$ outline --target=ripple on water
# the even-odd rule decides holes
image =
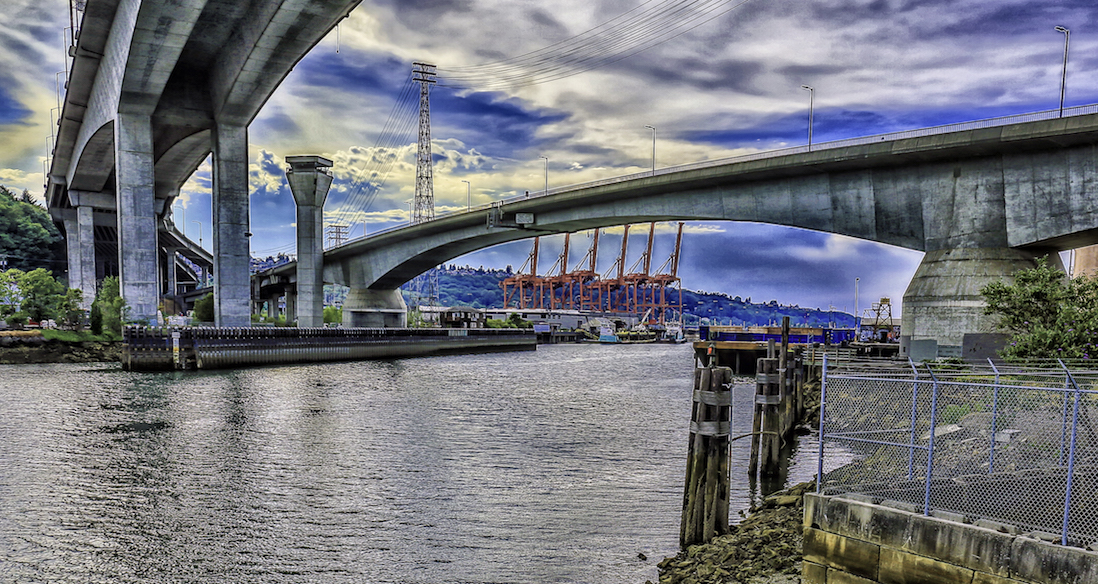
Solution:
[[[655,562],[676,551],[693,362],[690,347],[665,345],[596,346],[558,345],[532,352],[293,366],[206,373],[131,374],[109,365],[0,366],[0,554],[0,580],[26,582],[433,582],[642,582],[656,577]],[[734,475],[733,510],[748,506],[752,492],[740,473]],[[750,402],[750,379],[737,388],[737,404]],[[794,480],[814,474],[814,465],[800,463]],[[742,440],[733,451],[733,464],[747,459]],[[737,409],[737,425],[750,424],[746,407]]]

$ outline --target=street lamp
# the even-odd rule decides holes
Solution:
[[[854,314],[855,336],[855,340],[859,340],[858,334],[859,334],[858,302],[858,286],[860,278],[855,277],[854,298]]]
[[[203,231],[202,223],[201,222],[196,220],[192,220],[192,223],[194,223],[198,224],[199,228],[199,242],[200,248],[203,247],[202,239]]]
[[[544,159],[545,163],[545,183],[544,194],[547,195],[548,188],[547,185],[547,178],[548,158],[545,156],[540,156],[540,158]]]
[[[409,207],[409,225],[412,225],[413,221],[413,208],[412,206],[415,199],[413,198],[406,201],[408,203]]]
[[[645,125],[644,127],[652,130],[652,174],[654,177],[655,171],[655,155],[656,133],[656,128],[650,125]]]
[[[1059,111],[1059,117],[1063,117],[1063,111],[1065,94],[1066,80],[1066,71],[1068,56],[1070,33],[1069,29],[1062,26],[1056,26],[1055,30],[1064,34],[1065,36],[1063,61]]]
[[[814,105],[814,88],[807,85],[802,85],[801,88],[810,91],[810,109],[809,116],[808,139],[808,145],[809,151],[811,151],[812,145],[813,127]]]
[[[467,211],[471,211],[471,186],[470,182],[466,180],[462,180],[463,183],[467,184]]]

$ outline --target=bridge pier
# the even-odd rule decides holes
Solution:
[[[297,277],[298,313],[297,322],[299,327],[323,327],[323,208],[333,177],[327,170],[332,166],[332,161],[318,156],[290,156],[285,159],[290,166],[286,171],[287,179],[296,203],[297,234]]]
[[[115,151],[119,270],[121,294],[130,308],[129,318],[134,321],[156,322],[159,296],[157,250],[158,231],[155,210],[154,154],[151,115],[147,114],[119,111],[114,124]]]
[[[247,137],[247,126],[217,123],[212,133],[213,198],[212,205],[214,271],[214,295],[215,325],[219,327],[248,327],[251,323],[250,249],[249,244],[250,230]]]
[[[351,288],[343,306],[343,326],[349,327],[394,328],[405,327],[407,322],[407,308],[399,289],[393,290],[378,290],[358,288]]]
[[[68,287],[81,289],[82,294],[81,308],[89,310],[96,294],[96,267],[93,214],[92,206],[77,206],[73,213],[67,215],[62,219],[65,227],[68,265]]]
[[[961,248],[927,252],[904,294],[901,328],[901,355],[924,358],[932,355],[963,357],[961,350],[965,333],[995,333],[997,318],[984,314],[985,303],[979,291],[986,285],[1004,278],[1010,280],[1015,272],[1035,266],[1035,255],[1027,251],[1004,247],[988,248]],[[933,349],[923,346],[912,351],[913,343],[917,345],[933,341],[938,345]],[[1052,254],[1054,263],[1059,264],[1058,255]]]

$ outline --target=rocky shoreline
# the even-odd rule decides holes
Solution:
[[[82,363],[99,362],[119,362],[121,357],[121,343],[96,341],[72,342],[45,339],[40,333],[14,335],[9,333],[0,337],[0,364]]]
[[[803,495],[815,488],[815,482],[807,482],[770,495],[759,505],[752,508],[747,518],[737,525],[731,526],[731,533],[713,539],[710,543],[692,546],[673,557],[665,558],[659,565],[659,584],[771,584],[800,582],[802,553]]]

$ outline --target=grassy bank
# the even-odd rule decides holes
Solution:
[[[0,331],[0,364],[68,363],[103,362],[119,362],[121,353],[121,340],[119,335],[110,332],[96,336],[89,331],[75,331],[47,329],[43,330],[13,331]]]

